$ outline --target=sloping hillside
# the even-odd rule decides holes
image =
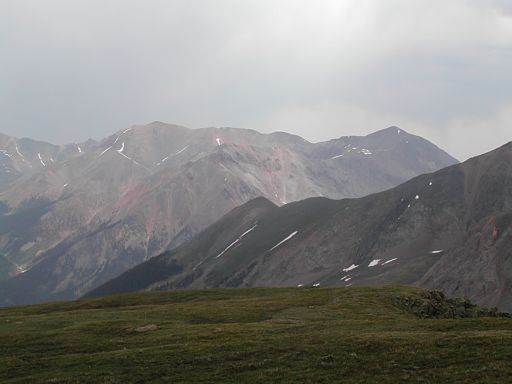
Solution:
[[[155,290],[182,288],[320,285],[358,285],[392,283],[411,284],[442,290],[452,296],[468,297],[480,304],[512,311],[512,142],[494,151],[433,173],[420,176],[393,189],[359,199],[331,200],[323,198],[313,198],[274,209],[258,222],[233,225],[233,219],[228,216],[187,244],[138,266],[92,292],[92,296],[136,289]],[[175,267],[164,279],[161,275],[147,278],[144,284],[135,284],[148,268],[159,268],[171,264]],[[241,237],[251,227],[251,232]]]
[[[193,129],[156,122],[121,130],[91,147],[78,149],[73,145],[74,157],[60,162],[56,161],[17,180],[13,186],[0,194],[0,206],[4,208],[0,215],[0,252],[10,260],[12,268],[6,272],[15,278],[4,289],[0,286],[0,304],[16,304],[77,297],[147,259],[184,242],[237,206],[262,195],[278,205],[314,196],[326,196],[334,198],[361,196],[394,186],[420,173],[438,169],[457,161],[431,143],[397,128],[389,128],[364,137],[344,137],[324,143],[312,144],[297,136],[284,133],[262,134],[252,130],[228,128]]]

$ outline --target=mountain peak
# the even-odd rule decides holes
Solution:
[[[247,220],[233,229],[232,236],[240,236],[255,225],[250,218],[258,212],[284,205],[283,211],[291,210],[296,201],[319,196],[333,198],[358,197],[388,189],[419,174],[436,170],[456,162],[426,140],[419,142],[411,136],[399,135],[402,143],[395,140],[354,136],[322,143],[310,143],[298,136],[285,133],[266,134],[239,128],[210,128],[192,129],[156,121],[145,125],[135,125],[119,131],[95,145],[72,144],[65,150],[20,144],[18,149],[23,156],[17,154],[15,145],[0,156],[0,187],[16,179],[3,169],[12,165],[14,160],[27,168],[27,174],[0,195],[0,199],[22,223],[27,212],[41,219],[12,229],[10,233],[0,232],[0,253],[19,265],[19,270],[9,269],[5,272],[12,276],[5,294],[12,302],[37,301],[55,298],[73,298],[133,266],[168,249],[174,249],[231,211],[231,218]],[[237,239],[226,235],[215,247],[216,254]],[[10,247],[12,236],[23,240]],[[232,211],[249,200],[250,204],[243,209]]]
[[[412,135],[408,133],[408,132],[399,127],[395,126],[391,126],[374,132],[367,135],[367,137],[372,136],[385,136],[400,137],[400,135],[405,136],[403,135],[412,136]]]
[[[303,200],[278,209],[271,209],[258,217],[257,223],[247,219],[255,200],[238,208],[173,252],[156,257],[106,284],[90,295],[112,294],[133,290],[220,287],[331,285],[413,284],[432,289],[440,289],[451,296],[468,297],[483,305],[497,306],[507,311],[512,308],[512,294],[509,287],[512,277],[508,256],[512,241],[512,177],[512,142],[498,149],[460,164],[414,178],[392,189],[358,199],[331,200],[319,198]],[[165,267],[171,272],[158,275]],[[134,282],[144,282],[135,287]]]

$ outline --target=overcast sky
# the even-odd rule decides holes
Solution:
[[[512,1],[506,0],[217,0],[33,0],[0,0],[0,131],[18,137],[26,136],[57,143],[104,137],[123,127],[158,120],[192,127],[229,126],[252,128],[264,132],[279,130],[299,134],[312,142],[341,136],[364,134],[393,125],[427,138],[462,160],[484,152],[512,140]]]

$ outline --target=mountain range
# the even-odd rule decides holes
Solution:
[[[394,126],[363,137],[350,136],[319,143],[311,143],[297,136],[281,132],[262,134],[252,130],[231,128],[213,128],[193,129],[157,122],[121,130],[103,140],[58,146],[29,140],[1,136],[0,171],[0,278],[0,304],[9,305],[78,297],[142,262],[184,243],[236,207],[258,197],[264,197],[267,209],[283,206],[285,211],[296,206],[288,203],[318,196],[335,199],[359,197],[391,188],[415,176],[458,163],[455,159],[425,139],[410,134]]]
[[[186,288],[272,286],[367,285],[394,283],[409,284],[440,290],[451,296],[466,297],[486,306],[495,306],[504,310],[512,311],[512,142],[489,153],[432,173],[422,175],[389,190],[361,198],[334,200],[323,198],[312,198],[279,207],[265,198],[255,199],[235,209],[186,244],[143,263],[91,292],[88,297],[140,290],[164,290]]]

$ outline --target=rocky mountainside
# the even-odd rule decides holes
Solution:
[[[344,286],[391,283],[414,284],[443,291],[450,296],[467,297],[484,306],[496,306],[503,310],[512,310],[512,142],[494,151],[433,173],[419,176],[393,189],[358,199],[331,200],[324,198],[313,198],[279,207],[263,199],[254,200],[235,210],[182,246],[143,263],[93,291],[90,296],[138,290],[161,290],[181,288],[268,286],[335,285]]]
[[[96,145],[94,141],[90,140],[84,143],[63,145],[59,146],[26,138],[19,139],[5,135],[0,132],[0,191],[4,190],[11,186],[13,182],[24,176],[40,171],[46,167],[58,162],[62,162],[77,156],[84,151]]]
[[[331,198],[358,197],[392,187],[414,176],[456,163],[454,159],[426,140],[394,127],[363,137],[345,137],[318,144],[309,143],[300,137],[284,133],[262,134],[252,130],[228,128],[192,129],[156,122],[143,126],[135,126],[118,132],[97,143],[91,142],[83,148],[72,144],[73,155],[49,163],[14,180],[0,195],[0,272],[6,282],[0,288],[0,303],[9,304],[77,297],[143,261],[181,244],[237,206],[262,195],[277,205],[316,196],[326,196]]]

